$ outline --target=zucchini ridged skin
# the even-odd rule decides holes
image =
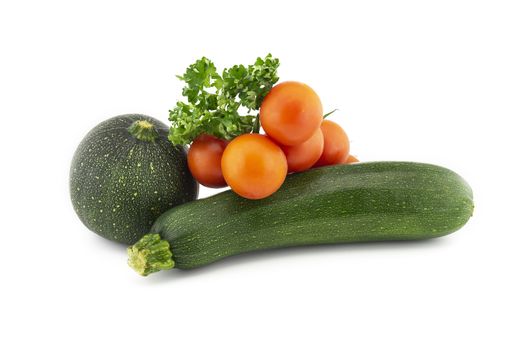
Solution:
[[[429,164],[406,162],[370,162],[318,168],[289,176],[278,192],[263,200],[248,200],[228,191],[203,199],[184,204],[167,211],[156,220],[150,232],[157,233],[169,243],[176,269],[189,269],[205,265],[229,256],[257,250],[307,245],[361,242],[428,239],[452,233],[462,227],[472,215],[474,206],[471,188],[459,175],[445,168]]]

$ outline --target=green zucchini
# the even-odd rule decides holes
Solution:
[[[90,131],[78,146],[72,161],[70,173],[70,192],[72,204],[81,221],[92,231],[108,239],[128,244],[134,243],[147,232],[156,218],[169,208],[196,199],[198,187],[187,166],[186,149],[181,146],[175,148],[167,138],[169,128],[156,119],[140,114],[116,116],[99,124]]]
[[[404,162],[370,162],[318,168],[289,176],[278,192],[267,198],[256,201],[242,198],[230,191],[182,205],[169,210],[158,218],[148,234],[128,249],[129,265],[142,275],[170,268],[188,269],[198,267],[232,255],[258,250],[293,246],[358,242],[426,239],[445,235],[461,228],[471,216],[474,208],[471,188],[459,175],[445,168],[428,164]]]

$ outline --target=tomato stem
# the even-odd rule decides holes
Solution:
[[[323,114],[323,119],[325,119],[332,114],[338,110],[339,109],[335,109],[329,112],[324,115]]]

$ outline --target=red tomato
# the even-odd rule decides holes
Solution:
[[[323,151],[324,143],[322,129],[317,129],[311,138],[301,144],[294,146],[283,146],[281,147],[286,156],[288,165],[288,172],[298,172],[306,170],[312,167],[320,157]]]
[[[349,155],[346,161],[346,163],[350,164],[353,163],[359,162],[359,161],[355,156],[351,155]]]
[[[228,141],[216,138],[216,137],[208,135],[201,135],[194,140],[191,145],[187,157],[188,165],[193,177],[201,184],[208,187],[218,188],[226,186],[226,183],[221,170],[221,159],[224,151],[228,144]]]
[[[320,126],[322,121],[323,111],[321,102],[315,91],[305,84],[291,81],[281,83],[273,87],[263,100],[260,110],[260,121],[263,128],[270,137],[277,142],[283,145],[291,146],[298,145],[308,140]]]
[[[328,120],[324,120],[320,127],[322,131],[324,139],[324,148],[321,156],[315,165],[316,166],[321,166],[346,163],[349,153],[349,140],[344,130],[336,123]]]
[[[250,199],[259,199],[267,197],[277,191],[285,179],[287,172],[287,160],[281,148],[266,136],[258,134],[245,134],[237,137],[229,143],[224,152],[221,163],[224,177],[229,186],[240,196]]]

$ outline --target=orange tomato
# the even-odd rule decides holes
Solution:
[[[187,160],[189,168],[194,178],[201,184],[208,187],[217,188],[226,186],[226,182],[223,176],[221,168],[221,159],[224,151],[229,142],[209,135],[201,135],[193,141],[188,152]]]
[[[226,148],[223,154],[221,164],[224,177],[228,185],[239,195],[245,198],[252,199],[259,199],[267,197],[277,191],[285,179],[287,172],[287,161],[285,155],[279,146],[267,137],[259,134],[244,134],[233,139]]]
[[[324,142],[324,148],[321,156],[315,165],[316,166],[321,166],[346,163],[349,153],[349,140],[344,130],[336,123],[328,120],[324,120],[320,127],[323,134]]]
[[[349,155],[346,161],[346,163],[350,164],[353,163],[359,162],[359,161],[355,156],[351,155]]]
[[[277,142],[283,145],[291,146],[298,145],[308,140],[320,126],[322,121],[323,111],[321,102],[315,91],[305,84],[291,81],[281,83],[273,87],[263,100],[260,110],[260,121],[263,128],[270,137]]]
[[[318,128],[313,135],[313,136],[306,141],[296,146],[283,146],[281,147],[286,156],[288,165],[288,172],[298,172],[306,170],[312,167],[320,157],[323,151],[324,144],[322,131]]]

